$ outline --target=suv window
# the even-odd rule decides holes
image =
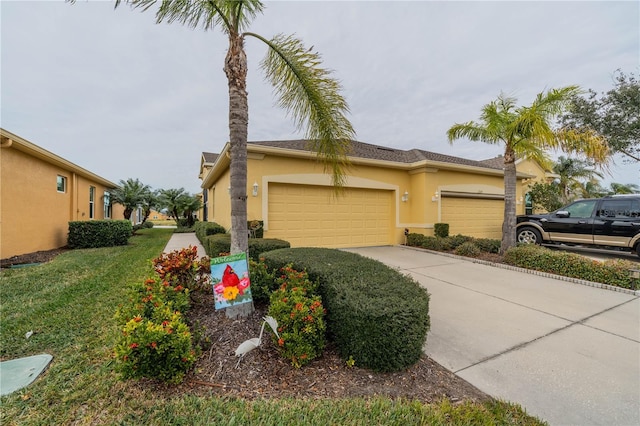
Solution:
[[[600,208],[597,213],[597,216],[611,218],[635,218],[640,217],[640,200],[628,199],[611,199],[607,200],[604,200]]]
[[[591,217],[596,205],[598,200],[582,200],[574,203],[561,209],[560,211],[566,211],[570,213],[569,217],[574,218],[587,218]]]

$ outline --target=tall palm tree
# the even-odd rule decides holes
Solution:
[[[609,158],[609,151],[606,143],[602,137],[591,131],[582,132],[572,129],[554,129],[551,124],[552,120],[565,109],[572,96],[580,92],[576,85],[563,88],[550,90],[545,93],[539,93],[533,103],[529,106],[516,107],[516,99],[502,94],[494,101],[483,107],[479,123],[472,121],[462,124],[454,124],[447,132],[450,143],[459,138],[467,138],[473,141],[504,145],[504,178],[505,194],[504,217],[500,252],[504,253],[507,249],[515,244],[516,212],[516,186],[517,182],[515,162],[517,157],[534,159],[544,165],[549,165],[548,149],[560,149],[566,152],[579,154],[605,167]]]
[[[126,181],[122,180],[119,181],[119,186],[111,191],[111,200],[116,203],[121,204],[124,208],[124,219],[130,220],[132,212],[139,206],[143,204],[145,197],[151,190],[150,186],[145,185],[137,179],[128,178]]]
[[[264,4],[258,0],[116,0],[116,8],[123,2],[145,11],[157,3],[156,22],[179,22],[193,28],[201,27],[205,30],[219,28],[227,35],[229,42],[224,67],[229,89],[229,132],[231,188],[231,220],[232,224],[231,253],[238,253],[248,250],[247,213],[247,164],[248,100],[246,87],[247,73],[247,59],[244,46],[245,38],[250,37],[266,44],[267,54],[261,65],[278,96],[280,105],[290,112],[299,130],[306,129],[305,138],[311,141],[311,148],[317,152],[325,165],[325,172],[331,173],[334,185],[340,187],[345,181],[346,155],[355,132],[345,115],[348,111],[347,103],[340,93],[340,83],[331,77],[329,71],[320,67],[321,61],[319,54],[304,47],[302,41],[292,36],[278,35],[269,40],[257,34],[246,31],[256,16],[264,10]]]
[[[553,166],[553,172],[559,175],[559,186],[563,204],[566,204],[574,199],[577,194],[581,193],[583,189],[586,189],[583,183],[584,179],[589,182],[596,177],[603,178],[603,174],[593,168],[593,163],[582,159],[560,156],[557,161]]]

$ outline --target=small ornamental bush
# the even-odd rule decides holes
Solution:
[[[290,243],[284,240],[276,239],[250,238],[248,241],[248,257],[254,260],[258,261],[262,253],[277,249],[288,248],[290,247]],[[230,234],[214,234],[206,237],[202,243],[207,253],[211,257],[218,257],[220,253],[226,253],[230,252],[231,240]]]
[[[479,248],[472,242],[469,241],[462,244],[455,248],[454,252],[456,255],[470,257],[475,257],[479,256],[481,252]]]
[[[208,283],[208,275],[210,271],[210,263],[208,258],[204,257],[199,260],[197,258],[197,248],[194,246],[189,246],[189,248],[185,248],[168,253],[164,253],[153,260],[153,265],[155,270],[162,279],[170,282],[174,285],[180,285],[186,288],[204,288]]]
[[[483,252],[492,253],[499,253],[500,248],[501,244],[501,241],[497,239],[479,238],[474,238],[473,241],[476,246]]]
[[[421,246],[422,247],[426,249],[437,251],[439,251],[443,250],[442,239],[443,238],[441,238],[426,236],[423,240]]]
[[[325,311],[319,296],[311,294],[315,286],[309,279],[306,273],[293,270],[289,265],[281,269],[282,274],[277,281],[281,284],[280,288],[271,294],[269,310],[269,315],[275,318],[278,322],[278,330],[280,337],[277,341],[277,345],[282,356],[290,360],[293,366],[298,368],[308,363],[321,355],[326,343],[326,326],[324,320]]]
[[[267,305],[269,303],[270,297],[273,291],[277,290],[279,285],[276,281],[273,272],[270,271],[262,259],[256,262],[255,260],[249,258],[249,269],[251,288],[251,292],[254,303]]]
[[[416,247],[420,247],[425,237],[423,234],[413,233],[411,233],[407,235],[407,245]]]
[[[180,312],[174,311],[168,306],[164,305],[155,309],[151,319],[144,318],[140,315],[135,316],[126,323],[122,331],[122,335],[115,349],[115,355],[119,362],[118,367],[124,379],[145,377],[154,378],[173,383],[181,382],[185,374],[191,367],[197,358],[198,352],[192,345],[191,333]]]
[[[199,239],[202,244],[204,244],[204,240],[207,236],[211,235],[220,234],[226,234],[226,229],[220,225],[214,222],[196,222],[193,227],[197,238]]]
[[[434,235],[437,237],[445,238],[445,237],[449,236],[449,224],[445,223],[435,223],[434,226]]]

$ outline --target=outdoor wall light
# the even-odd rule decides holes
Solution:
[[[227,190],[230,195],[231,189],[230,185],[227,189]]]
[[[517,202],[516,203],[516,204],[521,205],[523,202],[523,197],[521,196]]]
[[[252,188],[252,194],[255,198],[258,194],[259,186],[256,181],[253,185]]]
[[[401,198],[402,202],[407,202],[409,198],[409,194],[408,191],[405,191]]]
[[[438,200],[440,195],[438,191],[436,190],[433,197],[432,196],[432,201],[434,202]]]

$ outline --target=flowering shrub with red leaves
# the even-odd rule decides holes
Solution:
[[[293,366],[299,368],[321,355],[326,343],[326,327],[324,319],[325,313],[320,297],[312,293],[317,286],[309,280],[307,273],[294,270],[290,265],[280,269],[281,276],[276,280],[280,285],[279,289],[271,294],[269,310],[269,314],[278,321],[278,330],[280,337],[277,341],[278,348],[282,356],[291,360]]]
[[[122,334],[115,348],[115,354],[122,377],[126,379],[144,377],[155,378],[174,383],[181,382],[184,374],[193,364],[200,349],[193,341],[192,335],[182,315],[190,308],[190,290],[204,288],[208,282],[210,264],[208,258],[197,259],[197,247],[188,248],[164,254],[153,260],[154,269],[159,275],[155,278],[149,278],[133,287],[133,294],[128,304],[121,306],[116,313],[116,318],[122,329]]]
[[[198,260],[197,255],[197,247],[193,246],[163,254],[153,260],[153,265],[155,270],[159,275],[161,279],[192,289],[202,289],[207,287],[209,283],[210,263],[209,258],[205,256]]]

